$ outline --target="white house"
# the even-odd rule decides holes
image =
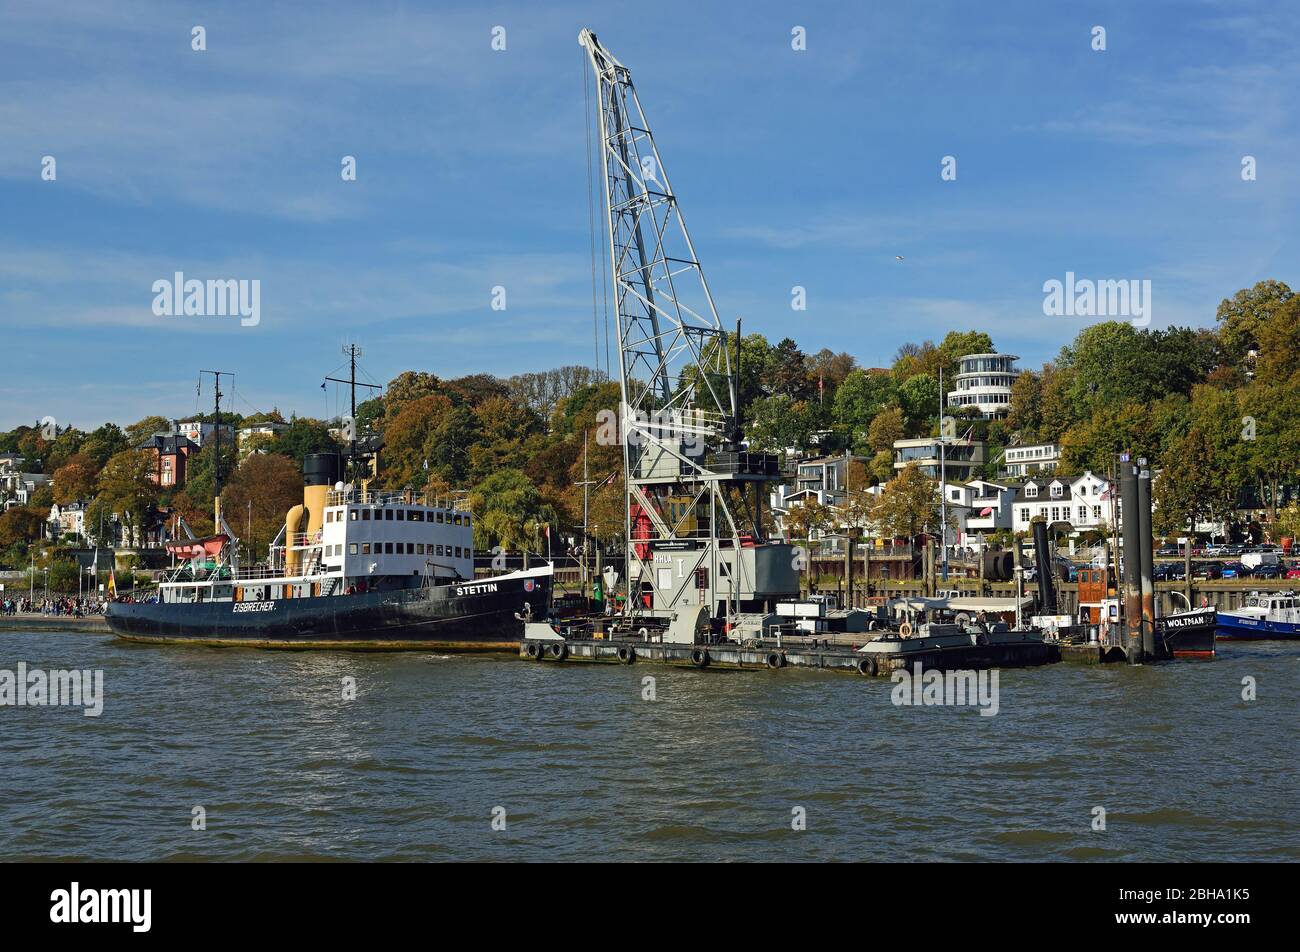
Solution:
[[[266,438],[273,439],[281,433],[290,429],[289,424],[271,421],[241,427],[237,432],[237,443],[241,459],[249,454],[252,450],[252,445],[248,442],[255,438]]]
[[[82,541],[85,537],[85,513],[88,503],[80,501],[75,501],[61,505],[56,502],[51,508],[48,521],[51,533],[56,539],[60,539],[64,536],[70,534]]]
[[[1076,530],[1108,529],[1117,524],[1118,500],[1108,481],[1088,471],[1077,477],[1054,477],[1044,476],[1030,479],[1020,486],[1014,504],[1013,531],[1018,532],[1030,532],[1033,519],[1041,518],[1050,523],[1067,523]]]
[[[217,424],[196,420],[188,421],[173,421],[171,433],[166,435],[183,435],[197,446],[202,447],[206,442],[215,438],[217,431]],[[223,423],[220,426],[222,443],[228,446],[234,446],[235,430],[233,424]]]
[[[785,536],[785,518],[793,508],[811,502],[833,508],[843,505],[848,497],[848,468],[851,462],[865,463],[865,459],[847,454],[802,459],[795,464],[795,480],[793,484],[781,482],[769,495],[769,506],[781,534]],[[843,524],[812,533],[813,542],[828,536],[832,544],[825,547],[828,552],[839,546],[834,537],[843,530]],[[870,491],[865,487],[854,487],[855,490]]]
[[[1024,477],[1042,473],[1049,474],[1055,471],[1060,461],[1060,444],[1050,443],[1007,447],[1003,455],[1001,471],[1002,475],[1008,477]]]

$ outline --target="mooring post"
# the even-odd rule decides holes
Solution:
[[[1136,468],[1125,458],[1120,465],[1122,564],[1122,576],[1121,584],[1126,655],[1129,664],[1141,664],[1143,659],[1140,537],[1140,520]]]
[[[1154,551],[1151,522],[1152,510],[1152,487],[1150,470],[1145,459],[1139,459],[1137,476],[1139,528],[1140,532],[1139,545],[1143,653],[1148,658],[1154,658],[1156,653],[1154,621],[1155,617],[1153,568]]]

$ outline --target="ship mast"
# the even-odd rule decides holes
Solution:
[[[214,505],[214,534],[222,532],[221,496],[222,484],[221,461],[221,432],[220,403],[222,395],[220,387],[220,378],[224,375],[228,377],[234,375],[229,372],[214,370],[200,370],[200,377],[206,373],[214,375]]]
[[[343,345],[342,353],[349,358],[350,378],[342,379],[326,375],[325,380],[349,385],[350,399],[350,414],[348,418],[347,430],[349,442],[347,482],[351,482],[357,456],[356,421],[356,390],[358,386],[376,390],[383,388],[379,385],[356,381],[357,359],[362,356],[362,348],[355,344]],[[323,380],[322,389],[326,385]]]
[[[780,479],[775,457],[742,452],[740,396],[728,339],[628,69],[603,47],[592,32],[584,29],[578,37],[596,81],[597,143],[608,238],[607,254],[617,322],[621,404],[619,432],[626,477],[628,612],[668,617],[686,606],[706,606],[713,617],[764,597],[755,580],[755,558],[739,556],[743,544],[751,554],[762,542],[762,498],[767,483]],[[780,558],[789,559],[789,546],[781,546]]]

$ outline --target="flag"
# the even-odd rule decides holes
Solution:
[[[543,525],[543,531],[545,536],[549,542],[550,536],[550,530],[549,523]]]
[[[117,590],[116,592],[115,578],[115,574],[113,570],[110,570],[110,577],[108,585],[108,594],[110,598],[116,598]]]

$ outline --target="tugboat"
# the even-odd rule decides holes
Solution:
[[[1294,640],[1300,637],[1300,601],[1295,592],[1271,593],[1252,592],[1241,609],[1219,611],[1217,623],[1217,636],[1222,639],[1267,640]]]
[[[171,544],[173,554],[184,558],[160,583],[157,596],[146,602],[110,602],[107,624],[120,637],[129,641],[274,648],[425,649],[472,651],[517,650],[527,619],[548,614],[553,570],[550,564],[478,580],[473,579],[472,514],[453,504],[442,504],[410,491],[371,491],[365,480],[358,486],[341,482],[342,459],[338,454],[324,453],[305,457],[303,502],[291,508],[264,564],[242,568],[238,563],[238,541],[217,512],[218,535]]]

